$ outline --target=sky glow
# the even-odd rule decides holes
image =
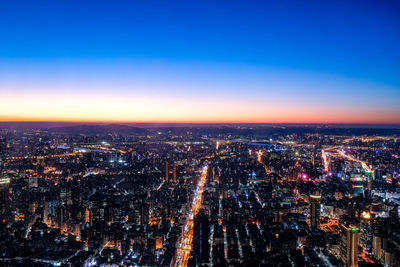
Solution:
[[[46,1],[34,4],[28,1],[23,5],[7,1],[0,4],[0,25],[9,25],[0,29],[3,40],[0,44],[0,121],[76,121],[99,122],[235,122],[278,123],[400,123],[400,39],[399,4],[395,2],[373,2],[332,4],[315,1],[300,4],[296,1],[285,3],[245,2],[205,2],[194,4],[173,2],[159,2],[155,5],[127,1],[115,4],[99,0],[95,6],[88,3],[78,4],[72,9],[70,1],[62,2]]]

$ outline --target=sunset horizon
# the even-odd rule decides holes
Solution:
[[[129,121],[121,120],[87,120],[83,119],[79,120],[72,120],[64,119],[66,120],[42,119],[33,119],[21,118],[17,119],[0,119],[0,123],[48,123],[89,124],[173,124],[202,124],[206,125],[208,124],[213,125],[234,124],[241,125],[239,124],[253,125],[251,124],[258,125],[372,125],[370,126],[379,125],[387,125],[392,126],[396,125],[400,126],[400,122],[386,122],[378,121],[374,122],[369,121],[359,122],[351,122],[329,121],[230,121],[226,120],[222,121],[192,120],[188,121],[189,120],[173,120],[164,120],[166,121],[158,120]]]
[[[309,123],[363,123],[400,124],[400,118],[400,62],[400,23],[397,18],[397,4],[390,2],[380,5],[368,1],[362,5],[356,2],[331,4],[327,3],[264,3],[256,1],[250,4],[231,3],[160,3],[152,7],[143,3],[124,2],[115,6],[102,0],[93,7],[89,2],[70,9],[62,3],[46,1],[40,5],[8,3],[1,3],[0,24],[11,25],[0,30],[4,41],[0,43],[0,120],[37,120],[115,122],[206,122]],[[218,12],[208,9],[211,4]]]

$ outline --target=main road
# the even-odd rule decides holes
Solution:
[[[323,163],[324,165],[324,169],[325,173],[330,171],[330,167],[329,160],[327,157],[327,152],[330,152],[331,157],[332,156],[338,156],[348,160],[351,161],[359,163],[366,172],[371,173],[372,169],[368,166],[366,162],[359,159],[353,157],[345,153],[344,152],[344,151],[339,148],[335,147],[331,148],[323,149],[321,151]]]
[[[192,248],[193,234],[193,221],[194,217],[199,211],[202,205],[202,197],[204,186],[206,182],[207,170],[208,168],[206,164],[203,168],[200,179],[196,188],[194,198],[191,204],[190,214],[187,218],[187,221],[185,226],[183,235],[180,239],[180,241],[176,251],[176,256],[174,262],[171,266],[187,266],[190,253]]]

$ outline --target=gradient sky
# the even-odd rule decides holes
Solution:
[[[400,124],[400,1],[160,1],[26,1],[4,0],[0,2],[0,120],[118,121],[123,122],[254,122],[277,123],[383,123]]]

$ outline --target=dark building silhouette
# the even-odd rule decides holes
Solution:
[[[5,176],[0,173],[0,214],[4,214],[6,212],[8,195],[10,180],[9,178]]]
[[[200,210],[198,214],[194,219],[193,240],[193,249],[197,264],[202,263],[207,263],[209,260],[209,253],[210,249],[209,240],[210,228],[208,216],[205,214],[204,210]]]
[[[341,256],[342,262],[346,264],[346,266],[351,267],[357,267],[358,265],[358,245],[359,233],[359,229],[353,225],[346,225],[342,224],[341,227],[341,248],[340,246]]]
[[[148,224],[149,222],[149,205],[147,203],[143,203],[141,206],[141,211],[140,209],[141,213],[140,214],[141,224]]]
[[[318,191],[316,194],[312,195],[310,195],[310,223],[311,227],[319,227],[320,217],[321,199],[321,194],[320,196]]]
[[[168,161],[166,161],[165,168],[165,182],[169,182],[169,170]]]

